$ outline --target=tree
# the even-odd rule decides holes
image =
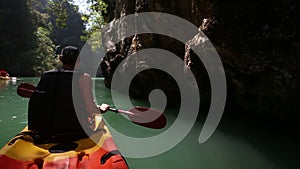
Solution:
[[[51,21],[53,25],[53,30],[50,36],[54,43],[54,44],[64,46],[68,45],[72,45],[76,46],[80,49],[84,44],[84,42],[80,37],[84,35],[83,30],[84,32],[85,28],[83,21],[81,19],[81,15],[78,11],[78,6],[72,4],[70,0],[51,0],[53,1],[49,1],[49,5],[48,9],[51,17]]]
[[[32,73],[32,68],[31,64],[22,64],[21,61],[31,61],[32,47],[34,46],[35,38],[34,32],[35,30],[33,19],[33,15],[30,7],[32,1],[17,0],[12,1],[1,1],[0,4],[0,48],[2,55],[0,65],[1,68],[8,70],[10,74],[15,75],[25,74],[28,75]]]
[[[0,0],[0,50],[2,54],[0,64],[0,68],[8,71],[13,76],[33,76],[41,74],[45,70],[51,69],[57,66],[57,59],[55,59],[55,44],[72,44],[81,47],[83,44],[79,37],[83,35],[84,26],[81,20],[81,16],[78,12],[78,7],[71,4],[66,0],[22,0],[6,1]],[[59,7],[51,9],[51,3],[55,1],[60,2],[66,7],[60,12],[60,17],[56,17],[55,10],[60,9]],[[66,18],[66,23],[61,19]]]

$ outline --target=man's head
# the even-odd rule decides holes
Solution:
[[[71,46],[67,46],[63,48],[61,54],[60,58],[63,64],[66,65],[73,66],[74,68],[77,59],[79,55],[80,51],[77,47]]]

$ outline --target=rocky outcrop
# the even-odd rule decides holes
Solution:
[[[130,14],[137,12],[163,12],[179,16],[191,22],[201,29],[209,38],[218,52],[224,66],[226,74],[228,89],[228,93],[227,110],[234,110],[241,113],[246,113],[257,114],[282,118],[293,119],[300,116],[300,107],[297,102],[299,96],[300,76],[299,78],[300,65],[300,57],[299,18],[300,4],[294,0],[280,0],[275,2],[270,0],[266,0],[254,2],[243,0],[239,1],[235,0],[220,0],[216,1],[208,0],[175,0],[171,1],[151,0],[115,0],[114,5],[114,18],[118,18]],[[106,59],[104,74],[106,83],[109,88],[114,67],[133,53],[138,50],[151,47],[165,49],[172,52],[181,58],[185,60],[186,66],[192,70],[197,78],[200,89],[201,96],[204,103],[210,101],[210,88],[208,78],[205,70],[200,60],[197,60],[193,52],[189,49],[188,45],[196,45],[197,41],[197,37],[193,38],[185,44],[183,44],[171,38],[157,35],[138,35],[135,37],[129,37],[116,45],[116,52],[114,56],[109,56],[110,59]],[[136,77],[131,90],[132,97],[138,98],[147,96],[148,92],[155,88],[161,88],[166,90],[172,103],[178,99],[178,88],[171,77],[167,75],[153,71],[149,71],[140,74]],[[154,85],[152,81],[161,82]]]

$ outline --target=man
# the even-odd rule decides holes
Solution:
[[[62,141],[70,141],[86,137],[92,132],[90,121],[91,122],[94,114],[104,113],[109,107],[106,103],[100,106],[95,103],[92,92],[92,81],[89,74],[75,70],[76,66],[79,62],[76,63],[80,50],[73,46],[66,46],[62,51],[59,57],[61,62],[64,64],[62,69],[45,72],[42,76],[35,91],[29,101],[28,120],[28,129],[37,132],[49,142]],[[76,100],[72,98],[76,96]]]

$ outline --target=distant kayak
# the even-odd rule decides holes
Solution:
[[[98,128],[97,132],[93,134],[90,138],[85,138],[70,142],[36,144],[32,136],[33,132],[28,130],[27,127],[19,134],[9,141],[0,151],[0,168],[7,169],[57,169],[61,168],[66,169],[128,169],[127,163],[118,150],[108,129],[103,120],[102,120]],[[97,144],[92,140],[98,140]]]
[[[3,70],[0,70],[0,80],[10,80],[9,73],[8,75],[7,71]]]
[[[0,80],[10,80],[10,77],[6,76],[7,77],[0,76]]]

